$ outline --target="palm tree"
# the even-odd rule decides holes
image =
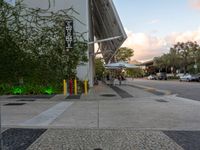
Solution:
[[[170,51],[168,55],[169,55],[169,63],[172,70],[171,70],[174,75],[175,75],[177,69],[180,69],[180,57],[178,51],[174,48],[170,48]]]

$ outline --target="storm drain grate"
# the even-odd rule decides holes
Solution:
[[[104,150],[100,148],[95,148],[97,149],[93,149],[96,150]]]
[[[117,95],[113,94],[103,94],[100,96],[107,97],[115,97]]]
[[[3,105],[5,106],[17,106],[27,104],[25,103],[9,103],[7,104]]]
[[[34,99],[23,99],[19,100],[16,101],[19,101],[30,102],[37,101]]]
[[[167,103],[168,101],[161,99],[156,99],[157,102],[162,102]]]
[[[70,95],[65,98],[67,99],[80,99],[81,95]]]

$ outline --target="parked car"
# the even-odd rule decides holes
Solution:
[[[200,82],[200,73],[194,75],[195,79],[195,81]]]
[[[188,74],[184,74],[184,75],[180,77],[180,81],[188,81],[188,82],[192,81],[196,81],[196,77],[193,75],[186,73]]]
[[[149,80],[157,80],[157,76],[155,75],[150,75],[146,78]]]
[[[182,76],[184,76],[184,73],[179,73],[175,75],[180,78]]]
[[[167,74],[164,72],[159,72],[161,73],[157,73],[157,76],[159,80],[167,80]]]

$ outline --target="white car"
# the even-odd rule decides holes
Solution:
[[[190,74],[185,74],[182,76],[180,76],[180,81],[186,81],[190,82],[191,81],[195,81],[196,79],[197,78]]]
[[[146,78],[149,80],[157,80],[157,76],[155,75],[150,75]]]

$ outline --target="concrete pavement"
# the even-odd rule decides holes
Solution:
[[[177,94],[177,96],[181,97],[195,100],[200,101],[200,92],[199,94],[200,88],[200,82],[180,82],[175,80],[175,81],[166,80],[168,81],[159,80],[155,80],[137,79],[133,79],[135,80],[128,79],[129,83],[132,84],[142,86],[149,88],[152,88],[162,90],[175,94]]]
[[[24,105],[5,106],[5,104],[12,103],[21,103],[18,98],[11,99],[5,96],[0,98],[2,110],[2,127],[8,130],[4,130],[5,138],[8,134],[10,129],[17,128],[21,130],[20,133],[27,133],[27,129],[36,129],[40,130],[40,128],[47,129],[47,131],[38,131],[40,136],[33,142],[28,144],[26,148],[31,149],[75,149],[92,150],[96,148],[99,148],[107,150],[117,149],[121,150],[136,149],[186,149],[191,140],[183,139],[184,142],[176,140],[173,135],[176,136],[178,131],[185,131],[199,133],[200,131],[200,102],[178,97],[175,95],[158,95],[154,92],[126,85],[118,86],[116,87],[122,90],[114,90],[110,87],[100,83],[100,85],[92,88],[88,96],[82,95],[80,99],[67,99],[62,95],[57,95],[49,99],[32,99],[33,101],[23,101]],[[118,92],[122,92],[124,91],[128,93],[133,97],[126,98],[122,98]],[[195,149],[200,141],[196,141],[191,148]],[[175,134],[166,134],[171,131]],[[198,136],[200,140],[200,133],[194,136]],[[13,131],[18,135],[18,131]],[[44,122],[41,127],[41,121]],[[18,136],[24,136],[22,134]],[[15,144],[20,144],[16,142]]]

